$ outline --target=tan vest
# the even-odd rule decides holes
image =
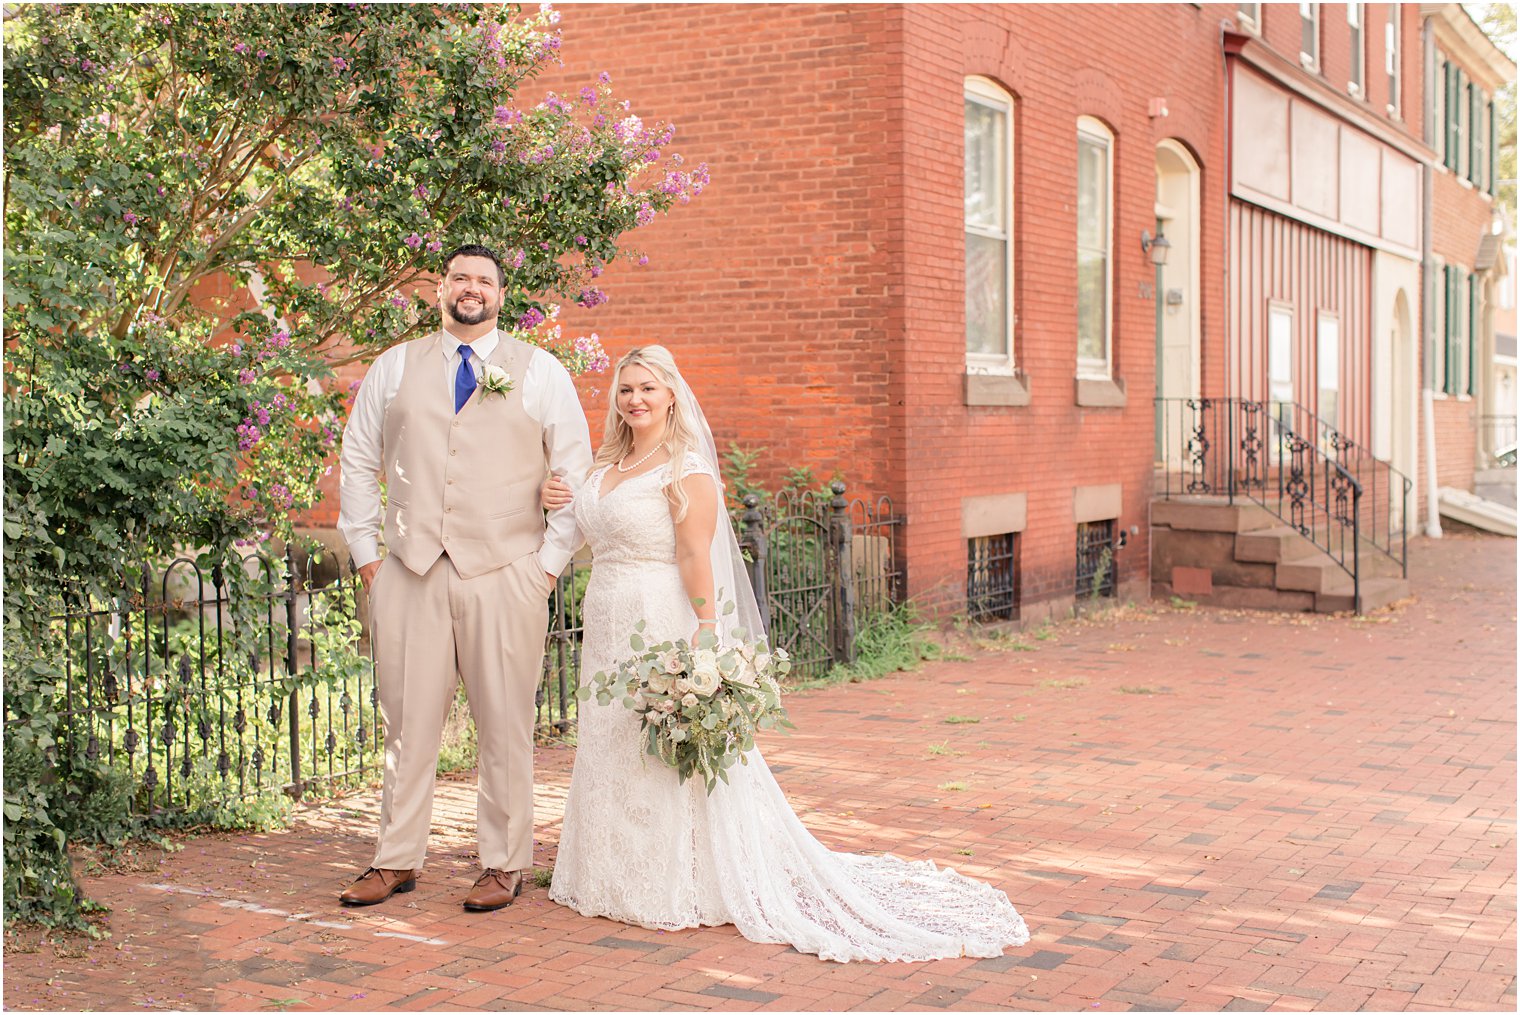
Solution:
[[[453,412],[452,389],[446,387],[442,333],[407,343],[401,386],[384,414],[382,450],[387,485],[387,507],[384,528],[387,547],[409,570],[424,576],[442,553],[447,553],[461,577],[469,579],[496,569],[539,549],[546,526],[538,492],[547,470],[541,425],[524,411],[522,385],[534,348],[503,334],[488,361],[511,373],[515,388],[502,396],[479,387],[457,415]]]

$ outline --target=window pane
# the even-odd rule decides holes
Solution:
[[[1078,254],[1078,342],[1077,351],[1079,360],[1107,361],[1106,339],[1107,331],[1107,256],[1099,251],[1081,250]]]
[[[1078,151],[1077,212],[1078,231],[1077,240],[1079,247],[1094,248],[1107,248],[1108,216],[1107,145],[1079,135]]]
[[[966,237],[966,293],[967,353],[1001,356],[1008,354],[1006,330],[1008,317],[1007,270],[1007,242],[968,233]]]
[[[1317,14],[1314,3],[1304,3],[1300,5],[1302,31],[1301,36],[1301,52],[1307,55],[1312,59],[1317,59]]]
[[[1003,156],[1006,151],[1006,115],[985,105],[968,100],[965,104],[965,217],[968,224],[1003,231],[1006,227],[1006,193],[1008,188],[1004,182]]]
[[[1269,362],[1269,396],[1272,401],[1280,403],[1290,403],[1294,401],[1292,377],[1292,314],[1285,309],[1273,308],[1269,310],[1268,348]]]

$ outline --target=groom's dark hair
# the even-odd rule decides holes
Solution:
[[[443,273],[446,277],[453,260],[462,256],[483,257],[489,259],[496,265],[498,276],[498,286],[505,288],[505,274],[500,260],[496,253],[490,248],[480,244],[465,244],[454,249],[446,256],[443,262]]]

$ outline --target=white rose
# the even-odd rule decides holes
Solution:
[[[718,689],[721,683],[721,676],[715,664],[708,666],[701,666],[694,669],[690,680],[694,693],[704,696],[710,695]]]
[[[502,367],[488,363],[483,365],[481,373],[482,382],[488,387],[500,390],[512,385],[512,375]]]
[[[756,679],[754,671],[749,665],[740,665],[729,679],[736,683],[746,687],[754,687],[756,684]]]
[[[681,702],[682,706],[689,708],[697,705],[699,700],[695,694],[691,693],[687,693],[682,697]]]
[[[678,677],[674,682],[673,689],[675,694],[680,695],[685,695],[693,690],[693,685],[686,677]]]
[[[676,708],[676,703],[668,698],[657,703],[655,707],[659,709],[662,713],[668,714],[674,712]]]
[[[755,670],[762,673],[766,671],[771,665],[772,657],[766,653],[761,653],[755,657],[753,665]]]
[[[648,674],[646,682],[649,689],[653,692],[659,694],[665,694],[671,690],[672,678],[667,674],[656,670]]]
[[[664,656],[663,661],[665,672],[672,675],[681,674],[684,670],[684,664],[678,651],[672,650]]]

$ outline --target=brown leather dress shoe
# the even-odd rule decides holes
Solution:
[[[346,906],[366,906],[380,903],[397,893],[411,892],[416,886],[414,870],[393,870],[368,868],[359,878],[340,894],[340,901]]]
[[[522,871],[506,872],[487,868],[476,882],[463,904],[465,910],[481,912],[498,910],[511,905],[522,890]]]

